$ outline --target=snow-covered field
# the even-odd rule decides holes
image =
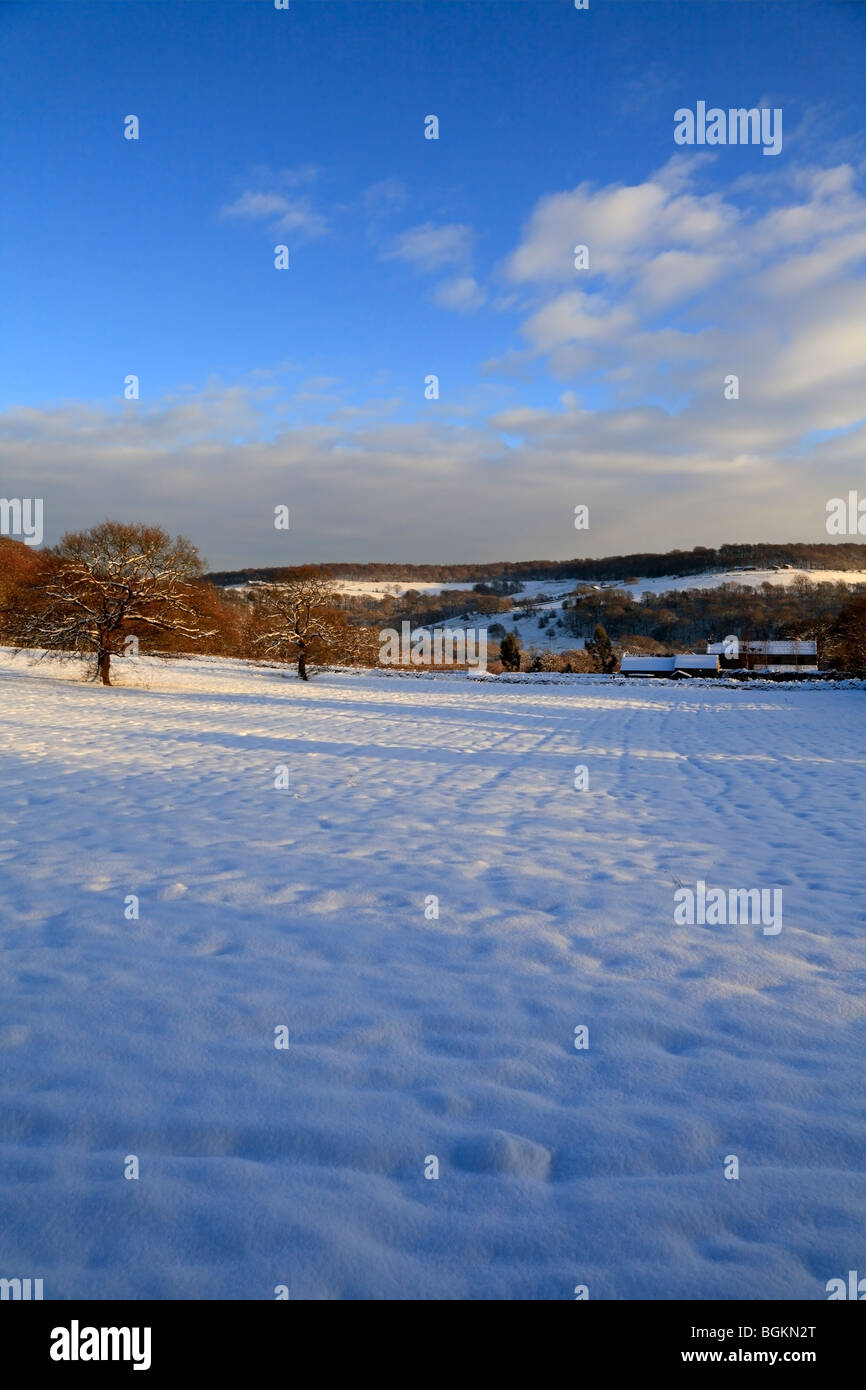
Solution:
[[[582,1283],[592,1298],[824,1299],[826,1280],[866,1267],[866,1105],[863,1086],[866,907],[863,890],[864,691],[635,686],[597,680],[565,686],[324,674],[306,686],[271,669],[218,660],[117,663],[126,687],[106,690],[0,652],[2,1014],[0,1018],[0,1277],[43,1277],[46,1298],[271,1298],[282,1283],[298,1298],[571,1298]],[[674,887],[697,884],[783,888],[783,929],[674,925]],[[139,920],[125,920],[124,900],[139,896]],[[589,788],[575,791],[575,766],[587,767]],[[139,1180],[123,1177],[129,1155],[139,1158]],[[573,1047],[578,1026],[589,1027],[589,1049]],[[723,1177],[729,1155],[739,1158],[739,1179]],[[289,1028],[289,1049],[273,1046],[280,1025]],[[274,788],[277,767],[288,768],[288,789]]]
[[[411,590],[423,594],[438,594],[448,591],[464,589],[471,589],[473,581],[447,583],[439,582],[409,580],[387,581],[353,580],[336,579],[333,583],[333,588],[339,593],[355,596],[371,596],[376,598],[397,597]]]
[[[690,575],[641,578],[632,583],[617,582],[615,586],[627,589],[637,598],[644,592],[656,593],[714,588],[727,583],[735,583],[753,587],[766,583],[787,587],[803,576],[812,583],[842,583],[866,586],[866,571],[804,569],[793,568],[787,569],[766,569],[711,571]],[[471,589],[473,581],[469,580],[458,583],[445,583],[408,580],[381,581],[337,579],[333,586],[336,591],[352,595],[399,596],[411,589],[424,593],[439,593],[456,589]],[[572,592],[577,580],[559,581],[551,579],[525,582],[519,593],[535,597],[539,593],[562,595]],[[244,589],[245,585],[235,585],[235,589]],[[606,582],[598,587],[610,587]]]
[[[631,584],[624,583],[616,586],[626,589],[637,599],[645,592],[658,593],[696,589],[712,589],[727,584],[736,584],[756,588],[765,583],[788,588],[801,578],[813,584],[844,584],[854,586],[866,586],[866,572],[854,570],[790,569],[767,569],[714,571],[696,575],[674,576],[640,580]]]
[[[385,597],[398,597],[411,590],[424,594],[439,594],[449,590],[472,588],[472,581],[448,583],[410,580],[387,581],[342,579],[338,578],[332,581],[332,589],[338,593],[353,596],[371,596],[378,599]],[[246,583],[226,585],[227,588],[236,592],[246,592],[256,586]]]

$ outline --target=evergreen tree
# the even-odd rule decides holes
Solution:
[[[512,633],[508,633],[502,640],[500,647],[500,659],[504,670],[516,671],[520,670],[521,650],[517,637]]]
[[[593,638],[587,640],[585,649],[596,662],[603,673],[610,674],[615,670],[617,659],[609,638],[602,624],[596,624]]]

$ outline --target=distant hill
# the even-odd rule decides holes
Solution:
[[[255,568],[212,572],[205,577],[219,587],[252,581],[289,578],[299,570],[320,570],[341,579],[381,581],[414,579],[420,582],[469,583],[508,577],[523,580],[620,580],[696,574],[715,569],[722,570],[790,565],[799,569],[866,570],[866,544],[846,542],[814,543],[727,543],[718,548],[696,547],[689,551],[645,552],[591,559],[520,561],[503,561],[473,564],[415,564],[384,562],[360,563],[337,562],[315,566]]]

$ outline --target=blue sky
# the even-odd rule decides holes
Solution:
[[[266,0],[7,1],[0,9],[0,124],[4,170],[0,408],[0,488],[5,496],[45,496],[46,540],[108,514],[154,520],[191,535],[215,566],[336,559],[456,560],[561,556],[750,539],[824,539],[824,499],[861,483],[866,386],[864,119],[865,4],[591,0],[585,13],[566,0],[293,1],[286,12]],[[673,143],[674,110],[702,101],[721,107],[781,107],[784,149],[770,158],[759,147],[681,148]],[[280,502],[292,507],[292,532],[275,534],[270,518]],[[573,531],[574,504],[590,505],[590,532]],[[574,243],[590,245],[590,269],[574,270]],[[726,373],[740,375],[740,400],[722,398]],[[124,116],[139,116],[140,140],[123,139]],[[290,246],[290,270],[273,268],[277,243]],[[122,399],[127,374],[139,376],[140,400]],[[438,115],[440,139],[424,140],[424,116]],[[440,377],[439,400],[424,399],[427,374]]]

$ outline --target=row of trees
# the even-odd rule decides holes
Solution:
[[[136,653],[140,648],[175,653],[190,651],[296,661],[300,677],[307,679],[310,662],[375,663],[378,650],[377,633],[350,623],[318,569],[296,573],[287,584],[258,586],[248,600],[221,592],[203,579],[204,566],[194,545],[184,537],[172,537],[160,527],[106,521],[86,531],[67,533],[57,545],[38,553],[5,538],[0,549],[0,640],[62,656],[84,655],[93,659],[94,679],[110,686],[112,658]]]
[[[557,671],[566,673],[589,672],[608,674],[615,672],[618,666],[618,657],[603,625],[597,625],[592,637],[587,640],[583,649],[557,653],[532,649],[528,652],[522,652],[516,633],[508,633],[502,640],[500,647],[500,663],[504,671]]]
[[[494,616],[510,610],[512,603],[510,598],[473,589],[445,589],[440,592],[425,592],[409,589],[397,594],[387,594],[378,597],[367,593],[341,594],[339,602],[352,621],[358,624],[382,627],[399,626],[402,621],[409,621],[412,627],[428,627],[457,618],[470,615]],[[281,578],[281,582],[291,582],[297,572],[288,570]]]
[[[761,569],[788,565],[803,569],[866,570],[866,544],[859,542],[806,542],[802,543],[738,543],[663,552],[640,552],[596,558],[555,561],[505,561],[470,564],[410,565],[400,562],[338,563],[317,567],[323,575],[344,579],[461,583],[473,584],[482,581],[524,582],[534,580],[628,581],[631,576],[652,577],[690,575],[709,570],[736,569],[745,566]],[[292,577],[292,572],[268,569],[217,572],[208,576],[216,584],[242,583],[254,580],[272,581]]]

